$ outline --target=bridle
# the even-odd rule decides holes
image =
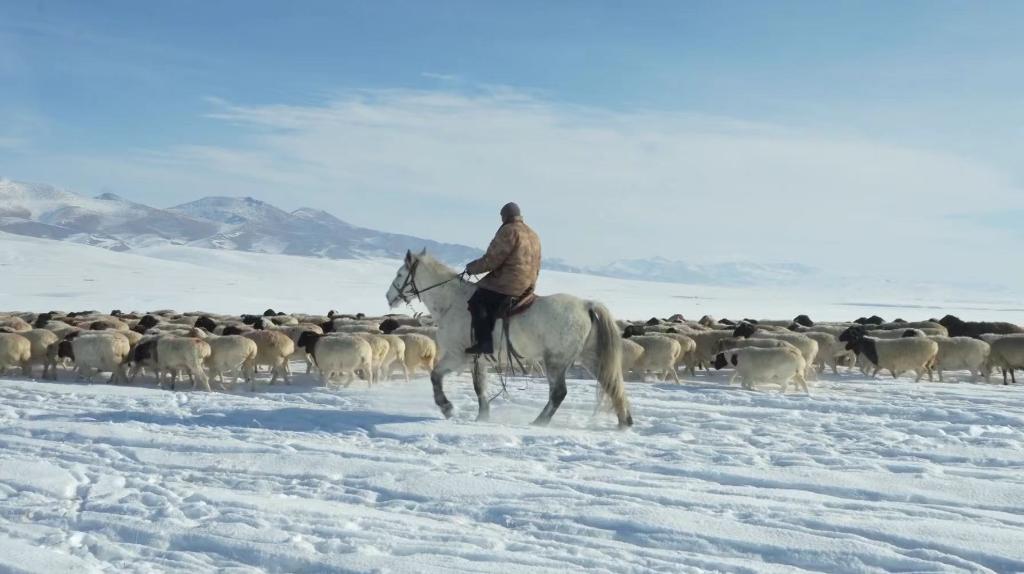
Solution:
[[[397,276],[390,286],[396,290],[400,299],[407,305],[411,305],[413,298],[421,300],[421,294],[465,276],[465,272],[460,273],[448,279],[421,289],[417,288],[415,281],[415,274],[420,263],[420,259],[413,259],[411,264],[407,262],[408,272],[401,286],[397,284],[398,281]]]

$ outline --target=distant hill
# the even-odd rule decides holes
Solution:
[[[117,251],[125,251],[164,244],[183,245],[215,249],[339,259],[400,258],[409,250],[426,249],[442,260],[457,266],[481,255],[482,249],[354,226],[322,210],[302,208],[289,212],[252,197],[208,197],[165,209],[146,206],[107,192],[92,198],[44,184],[24,183],[0,178],[0,231],[22,235],[91,245]],[[677,283],[725,285],[782,284],[792,282],[816,273],[813,268],[793,263],[768,264],[744,262],[696,264],[659,258],[614,261],[605,265],[581,266],[557,259],[548,259],[543,263],[546,269],[627,279]]]

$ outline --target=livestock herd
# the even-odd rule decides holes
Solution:
[[[374,319],[331,313],[327,316],[277,313],[269,309],[262,315],[227,316],[205,313],[178,313],[166,310],[143,314],[114,311],[107,315],[91,311],[79,312],[13,313],[0,316],[0,375],[20,366],[24,376],[32,377],[34,368],[42,366],[41,378],[56,380],[58,365],[72,368],[78,376],[90,379],[103,371],[110,373],[109,382],[132,383],[140,373],[150,372],[162,386],[168,385],[173,389],[179,376],[188,376],[193,385],[209,391],[212,378],[224,389],[242,378],[255,390],[257,369],[262,366],[271,370],[271,384],[280,378],[290,383],[290,362],[305,361],[308,373],[316,368],[325,387],[340,378],[343,384],[350,384],[356,375],[370,383],[393,375],[397,370],[407,379],[419,369],[432,370],[437,353],[432,327],[422,325],[419,319],[400,316]]]
[[[347,387],[357,376],[369,384],[401,374],[406,380],[419,371],[431,371],[437,358],[436,331],[430,317],[341,315],[332,311],[325,316],[279,313],[269,309],[261,315],[228,316],[209,313],[179,313],[169,310],[140,313],[57,312],[0,314],[0,375],[19,367],[28,378],[41,366],[40,378],[57,380],[58,366],[90,380],[101,372],[110,373],[109,382],[127,383],[146,373],[173,390],[180,376],[188,376],[192,386],[211,390],[210,379],[224,390],[242,378],[255,391],[257,370],[263,366],[271,372],[270,382],[290,382],[291,362],[305,362],[307,374],[316,371],[325,387],[338,380]],[[874,376],[884,369],[894,377],[913,371],[916,380],[950,371],[968,371],[974,381],[983,376],[987,382],[993,369],[1001,369],[1004,383],[1015,380],[1014,369],[1024,367],[1024,329],[1015,324],[995,322],[966,322],[950,315],[939,320],[886,322],[876,316],[847,323],[816,323],[804,314],[792,320],[717,320],[707,315],[697,322],[677,316],[640,322],[620,321],[623,377],[643,380],[647,376],[678,381],[679,369],[694,376],[698,370],[730,368],[749,390],[759,383],[777,383],[784,392],[792,380],[806,392],[806,380],[829,367],[836,374],[841,366]]]
[[[827,368],[837,373],[840,366],[857,369],[873,377],[885,369],[894,377],[913,371],[918,382],[926,373],[931,381],[935,373],[942,382],[944,371],[968,371],[974,380],[983,376],[987,382],[993,369],[1001,369],[1004,385],[1008,376],[1015,383],[1015,368],[1024,368],[1024,327],[1004,322],[968,322],[951,315],[935,320],[909,322],[899,319],[888,323],[876,315],[851,322],[816,323],[804,314],[790,320],[717,320],[707,315],[695,323],[677,315],[669,319],[652,319],[644,323],[619,322],[623,332],[623,371],[641,378],[648,374],[678,380],[676,370],[682,368],[694,375],[697,368],[734,368],[732,378],[741,377],[745,389],[761,382],[778,382],[784,391],[793,380],[806,391],[806,379]]]

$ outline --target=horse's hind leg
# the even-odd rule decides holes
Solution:
[[[533,423],[536,425],[547,425],[567,394],[566,379],[567,367],[561,366],[557,368],[548,364],[547,369],[549,384],[549,400]]]
[[[472,372],[473,384],[478,400],[478,412],[477,421],[485,421],[489,420],[489,402],[486,396],[487,386],[487,373],[486,364],[478,358],[474,362]]]

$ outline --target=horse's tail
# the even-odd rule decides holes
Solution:
[[[618,328],[609,310],[603,304],[595,302],[588,302],[588,312],[597,335],[596,348],[596,374],[600,391],[599,396],[603,394],[609,398],[618,418],[620,427],[627,427],[633,424],[629,402],[625,392],[622,370],[622,351]]]

